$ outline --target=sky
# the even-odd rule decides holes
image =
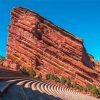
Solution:
[[[59,26],[64,29],[70,32],[78,37],[79,37],[84,40],[84,45],[86,49],[89,54],[93,55],[96,60],[100,60],[100,0],[0,0],[0,54],[1,56],[5,56],[6,54],[6,46],[8,34],[8,26],[10,22],[10,12],[13,7],[18,6],[19,6],[23,7],[28,8],[36,12],[41,15],[47,19],[51,21],[58,26]]]

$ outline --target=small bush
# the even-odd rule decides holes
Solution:
[[[91,84],[87,84],[86,88],[85,86],[85,91],[90,91],[92,87],[92,85]]]
[[[77,88],[78,89],[81,91],[85,90],[84,89],[84,87],[80,86],[79,84]]]
[[[58,76],[54,76],[55,79],[53,79],[57,82],[60,82],[60,78]]]
[[[34,68],[31,68],[28,70],[29,76],[33,77],[36,76],[36,72],[32,69]]]
[[[84,90],[84,88],[78,84],[76,84],[75,88],[80,90],[80,91]]]
[[[71,81],[68,77],[66,80],[66,84],[70,87],[71,87]]]
[[[96,93],[97,97],[100,98],[100,86],[97,87],[98,91]]]
[[[62,76],[60,79],[60,83],[65,84],[67,80],[66,79],[66,78]]]
[[[50,80],[54,80],[55,79],[54,74],[50,73]]]
[[[27,70],[24,68],[19,69],[26,75],[33,77],[36,76],[36,72],[32,69],[34,68],[31,68]]]
[[[77,86],[77,84],[73,82],[71,82],[71,86],[74,88],[78,87]]]
[[[46,80],[53,80],[57,82],[60,82],[60,78],[57,76],[51,73],[47,73],[49,74],[46,74]]]
[[[93,84],[91,87],[90,91],[91,93],[96,95],[100,95],[99,93],[99,91],[100,93],[99,88],[97,88],[97,86]]]
[[[46,74],[46,80],[49,80],[50,78],[50,74]]]
[[[86,90],[90,92],[98,97],[100,97],[100,87],[93,84],[89,84],[86,86]]]
[[[41,73],[38,75],[38,79],[42,80],[40,79],[42,79],[42,75]]]

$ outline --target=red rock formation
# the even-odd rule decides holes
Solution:
[[[55,25],[51,22],[45,19],[36,13],[24,8],[20,7],[15,7],[11,12],[11,22],[8,28],[9,32],[8,40],[7,45],[7,60],[13,61],[13,62],[18,64],[20,66],[18,67],[23,67],[27,68],[32,67],[38,72],[45,74],[49,72],[52,72],[59,75],[63,75],[71,78],[75,80],[72,80],[83,85],[87,83],[92,82],[96,84],[98,84],[98,75],[97,72],[93,71],[92,69],[94,66],[93,62],[90,59],[90,58],[86,52],[86,51],[83,45],[83,41],[70,33],[62,29]],[[93,79],[96,77],[97,79]]]
[[[89,54],[88,54],[90,58],[90,59],[94,65],[95,66],[94,68],[99,74],[100,72],[100,61],[95,60],[93,56]]]

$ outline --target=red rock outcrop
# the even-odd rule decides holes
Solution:
[[[20,7],[15,7],[11,12],[11,20],[10,24],[8,28],[9,33],[7,45],[7,60],[16,64],[19,68],[22,67],[27,68],[31,67],[35,69],[37,72],[45,74],[49,72],[52,72],[58,75],[64,75],[64,76],[72,78],[73,80],[74,81],[82,85],[84,85],[91,82],[95,84],[98,84],[100,81],[99,77],[97,72],[93,70],[94,64],[90,59],[83,45],[83,41],[70,33],[53,24],[53,23],[45,19],[36,13],[27,9]]]
[[[100,72],[100,61],[95,60],[93,56],[89,54],[88,54],[90,58],[90,59],[94,65],[95,66],[94,68],[99,74]]]

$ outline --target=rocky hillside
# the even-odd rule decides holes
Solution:
[[[98,85],[100,84],[100,73],[95,69],[95,65],[96,65],[94,61],[92,61],[90,57],[86,51],[84,46],[83,45],[83,41],[70,33],[66,31],[55,25],[51,22],[42,17],[38,14],[30,10],[20,7],[15,7],[11,12],[11,20],[8,29],[9,34],[8,37],[7,47],[6,62],[5,60],[4,65],[6,68],[10,68],[14,70],[18,70],[22,68],[23,68],[27,69],[31,67],[32,68],[38,73],[42,73],[44,75],[48,73],[53,73],[58,76],[62,76],[70,78],[72,81],[77,83],[83,86],[89,83],[91,84],[92,83]]]

